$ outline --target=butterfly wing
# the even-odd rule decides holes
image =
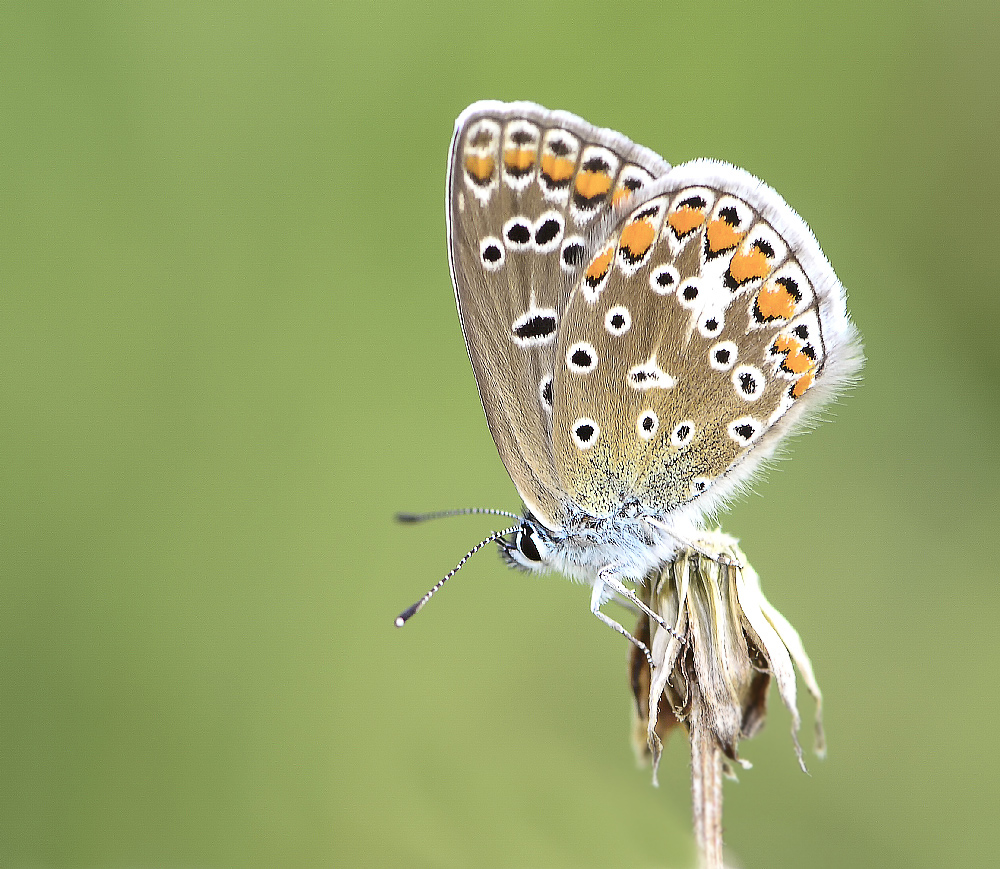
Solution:
[[[847,315],[844,290],[807,226],[771,188],[742,169],[703,159],[676,167],[644,190],[596,249],[572,292],[559,328],[554,376],[553,441],[558,484],[586,514],[606,517],[632,498],[657,515],[701,517],[738,489],[806,412],[815,410],[855,376],[863,359],[856,332]]]
[[[567,507],[552,446],[553,378],[557,370],[556,350],[560,325],[575,282],[614,218],[620,217],[629,201],[670,168],[660,157],[612,131],[599,129],[568,113],[548,111],[531,103],[474,103],[459,117],[450,149],[447,200],[449,259],[463,332],[489,426],[507,470],[530,511],[552,528],[560,525]]]

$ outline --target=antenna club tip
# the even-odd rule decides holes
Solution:
[[[397,616],[394,623],[396,627],[401,627],[414,615],[415,615],[426,601],[424,598],[401,613]]]

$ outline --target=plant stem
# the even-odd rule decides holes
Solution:
[[[722,764],[721,753],[709,728],[702,696],[695,683],[693,687],[689,722],[691,751],[693,813],[695,833],[701,857],[701,869],[723,869],[722,818]]]

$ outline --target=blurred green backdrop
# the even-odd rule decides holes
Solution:
[[[593,620],[583,588],[505,571],[493,555],[481,555],[403,632],[391,621],[493,525],[473,518],[414,529],[391,524],[393,510],[519,505],[487,431],[454,311],[442,224],[445,157],[455,115],[475,98],[531,99],[621,130],[677,163],[700,155],[728,159],[766,178],[809,220],[845,283],[870,357],[864,382],[725,521],[760,571],[769,598],[801,632],[828,700],[829,759],[800,774],[776,697],[768,729],[742,749],[756,766],[726,788],[726,842],[744,867],[994,866],[997,856],[995,732],[998,592],[993,541],[998,473],[997,239],[1000,9],[995,3],[730,4],[519,2],[490,7],[269,1],[236,3],[6,3],[0,29],[0,366],[2,497],[0,588],[0,865],[15,867],[443,866],[448,867],[683,867],[692,863],[685,743],[673,740],[656,791],[631,757],[625,642]]]

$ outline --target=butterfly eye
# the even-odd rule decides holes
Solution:
[[[519,551],[526,559],[532,562],[539,563],[544,559],[539,550],[533,531],[526,526],[522,526],[522,529],[518,532],[516,544]]]

